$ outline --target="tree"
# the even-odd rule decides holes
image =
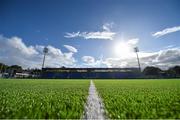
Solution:
[[[12,77],[18,72],[22,72],[22,67],[18,65],[13,65],[9,67],[8,68],[8,72],[10,75],[10,77]]]
[[[13,65],[9,67],[9,69],[18,70],[16,71],[21,71],[22,69],[22,67],[18,65]]]
[[[6,72],[5,71],[8,67],[8,66],[2,63],[0,63],[0,73]]]
[[[157,77],[161,76],[162,70],[160,68],[151,66],[146,67],[143,71],[143,74],[146,76],[153,76]]]
[[[176,76],[180,76],[180,66],[176,66],[172,69],[175,71],[176,75]]]
[[[176,76],[176,75],[175,71],[171,68],[169,68],[166,72],[168,77],[171,78],[177,77]]]
[[[180,66],[176,66],[171,68],[170,67],[167,71],[167,74],[171,77],[180,77]]]

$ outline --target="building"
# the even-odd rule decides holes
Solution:
[[[123,78],[139,78],[141,75],[138,68],[68,68],[62,67],[64,68],[43,68],[42,71],[42,78],[56,78],[69,79],[67,78],[76,79],[88,79],[92,78],[97,79],[106,79],[110,78],[114,79]]]
[[[15,73],[14,78],[27,78],[31,77],[31,74],[26,72],[27,73],[23,72],[25,73]]]

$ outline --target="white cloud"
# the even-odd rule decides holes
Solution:
[[[112,40],[114,35],[116,34],[113,32],[103,31],[101,32],[92,32],[86,33],[88,32],[83,32],[81,35],[81,37],[84,37],[86,39],[103,39]]]
[[[43,48],[46,46],[38,45],[32,46],[28,46],[23,42],[21,38],[17,37],[15,37],[7,38],[1,35],[0,36],[0,52],[1,56],[0,57],[0,61],[6,64],[11,65],[15,64],[20,65],[24,68],[40,68],[42,64],[43,54]],[[48,45],[48,55],[47,55],[45,63],[46,67],[62,67],[60,66],[74,67],[76,62],[75,58],[73,57],[74,53],[72,52],[64,53],[58,48],[56,48],[50,45]]]
[[[142,68],[145,68],[147,66],[155,66],[159,67],[163,69],[166,69],[173,66],[178,65],[180,64],[180,48],[171,48],[169,49],[162,50],[155,52],[139,52],[140,63],[141,63]],[[133,67],[138,66],[136,56],[134,52],[131,57],[127,58],[105,58],[107,59],[103,60],[103,64],[104,64],[108,67]]]
[[[48,50],[48,55],[50,55],[54,57],[58,57],[59,55],[62,56],[63,56],[63,54],[60,49],[54,47],[50,45],[47,46]],[[44,49],[44,46],[43,47]]]
[[[113,24],[114,23],[105,23],[104,25],[103,23],[102,29],[106,31],[112,31],[110,29],[112,28]]]
[[[79,51],[74,47],[69,45],[65,45],[63,46],[71,52],[74,52],[75,53]]]
[[[113,38],[116,33],[112,32],[105,31],[99,32],[100,31],[96,32],[84,32],[78,33],[80,32],[74,33],[65,33],[67,34],[63,37],[70,38],[81,37],[85,39],[101,39],[112,40]]]
[[[75,32],[71,33],[65,33],[67,34],[63,37],[70,38],[79,37],[80,36],[80,32]]]
[[[94,63],[95,62],[95,58],[91,56],[83,56],[82,59],[83,61],[89,64]]]
[[[15,37],[9,38],[11,39],[7,38],[6,38],[1,35],[0,36],[0,45],[1,43],[0,47],[2,51],[8,51],[11,55],[12,53],[12,55],[16,53],[20,53],[25,56],[27,57],[33,55],[38,54],[36,50],[35,50],[33,46],[28,46],[28,47],[23,43],[21,38]]]
[[[154,37],[160,37],[164,35],[169,34],[175,32],[180,31],[180,26],[174,26],[176,27],[168,28],[167,28],[161,31],[156,32],[151,35]]]
[[[122,59],[118,58],[106,58],[103,62],[103,64],[107,65],[105,66],[112,68],[110,67],[114,68],[123,67],[127,67],[128,64],[127,61],[122,61]]]
[[[93,57],[91,56],[83,56],[82,59],[83,63],[84,62],[82,67],[103,67],[101,66],[103,61],[102,62],[102,58],[101,56],[99,60],[97,60]]]
[[[172,48],[176,46],[174,45],[169,45],[164,47],[165,49],[170,48]]]
[[[139,52],[139,56],[142,69],[143,69],[147,66],[154,66],[159,67],[162,69],[166,69],[173,66],[178,65],[180,64],[180,48],[171,48],[167,49],[154,52]],[[84,65],[86,65],[92,67],[101,67],[103,66],[111,68],[117,68],[122,67],[120,68],[133,67],[138,67],[138,65],[136,55],[137,54],[133,53],[127,58],[122,58],[118,57],[110,58],[100,59],[94,60],[96,59],[92,56],[84,57],[87,59],[82,59],[84,62],[83,66]]]
[[[100,39],[109,40],[113,40],[113,36],[114,37],[116,33],[111,31],[110,28],[111,24],[107,24],[103,25],[103,31],[89,32],[80,32],[66,33],[67,34],[63,37],[70,38],[81,37],[85,39]]]
[[[128,39],[127,44],[133,45],[137,45],[138,41],[139,43],[139,38],[134,38],[129,40]]]
[[[15,64],[20,65],[24,68],[40,68],[42,64],[43,54],[43,48],[46,46],[40,45],[35,45],[27,46],[23,41],[21,38],[15,37],[7,38],[1,35],[0,36],[0,62],[2,62],[6,64],[11,65]],[[171,46],[169,49],[169,47],[159,51],[153,52],[144,52],[140,51],[139,54],[141,64],[142,68],[146,67],[147,66],[155,66],[159,67],[163,69],[177,65],[180,65],[180,48]],[[110,67],[133,67],[138,66],[136,56],[136,54],[132,52],[132,53],[129,57],[125,58],[120,57],[108,58],[95,58],[92,56],[84,56],[81,58],[83,62],[82,67],[103,67],[101,66]],[[45,63],[46,67],[59,67],[63,66],[70,67],[76,67],[82,66],[76,64],[77,61],[74,57],[75,52],[72,52],[76,50],[71,50],[67,53],[63,53],[59,48],[56,48],[50,45],[48,45],[49,52],[46,58],[46,62]],[[132,39],[127,41],[126,42],[131,45],[135,45],[139,42],[137,38],[136,39]]]

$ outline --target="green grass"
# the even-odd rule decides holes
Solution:
[[[84,81],[80,80],[30,80],[4,79],[6,80],[1,79],[0,82],[0,118],[37,118],[72,118],[81,118],[84,109],[84,105],[86,101],[88,93],[89,84],[89,80]]]
[[[35,118],[33,119],[42,118],[62,118],[77,118],[77,119],[81,118],[84,110],[84,105],[86,101],[88,94],[89,84],[89,80],[30,80],[6,79],[0,79],[0,118]],[[131,119],[140,118],[180,118],[180,80],[174,80],[96,80],[94,81],[99,94],[103,100],[108,118],[133,118]]]
[[[180,120],[180,80],[96,80],[95,83],[97,89],[105,105],[106,111],[106,115],[110,118],[116,119],[121,118],[127,119],[128,118],[132,119],[139,118],[155,118],[153,119],[160,118],[179,118]]]

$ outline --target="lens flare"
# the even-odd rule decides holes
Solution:
[[[116,55],[122,58],[124,58],[128,57],[131,53],[131,47],[127,44],[129,43],[122,42],[118,42],[120,43],[116,43],[114,47],[114,51]]]

